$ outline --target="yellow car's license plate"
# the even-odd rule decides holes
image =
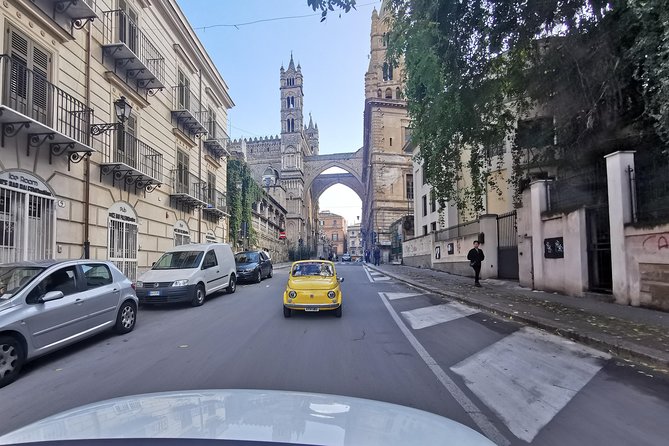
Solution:
[[[319,308],[317,307],[305,307],[305,311],[310,312],[318,312],[319,310]]]

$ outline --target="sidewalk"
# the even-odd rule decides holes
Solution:
[[[430,293],[437,294],[450,299],[455,299],[478,309],[543,329],[547,331],[608,352],[616,356],[638,362],[664,373],[669,373],[669,313],[634,307],[614,304],[591,298],[579,298],[521,288],[517,283],[493,279],[482,280],[482,288],[473,287],[473,278],[458,276],[434,270],[389,264],[378,266],[366,265],[371,268]]]

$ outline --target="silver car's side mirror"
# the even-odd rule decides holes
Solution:
[[[40,302],[42,303],[60,299],[64,297],[64,295],[62,291],[50,291],[40,298]]]
[[[342,277],[340,277],[338,278],[339,282],[343,282],[344,280],[344,278]]]

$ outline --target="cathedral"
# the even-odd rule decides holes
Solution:
[[[251,169],[254,179],[265,188],[272,197],[287,210],[286,223],[286,235],[289,249],[296,250],[301,244],[303,249],[315,251],[317,242],[318,202],[312,196],[311,191],[305,191],[305,170],[304,163],[305,157],[319,154],[319,139],[318,126],[314,124],[310,115],[308,126],[304,122],[304,103],[303,78],[300,65],[295,66],[292,54],[287,69],[282,66],[280,70],[281,135],[239,139],[233,140],[229,147],[230,153],[245,160]]]

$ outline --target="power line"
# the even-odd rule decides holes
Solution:
[[[233,27],[237,29],[242,26],[246,26],[260,23],[276,21],[297,19],[318,16],[323,15],[319,12],[310,14],[289,16],[266,18],[268,19],[260,19],[252,21],[240,23],[232,24],[217,24],[198,27],[192,28],[195,30],[200,30],[205,31],[210,28],[227,27]],[[378,0],[377,1],[356,5],[356,8],[361,7],[367,6],[379,3]]]

